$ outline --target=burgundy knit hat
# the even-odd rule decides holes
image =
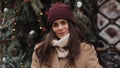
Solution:
[[[56,3],[49,9],[48,14],[48,18],[47,22],[49,26],[53,23],[52,22],[58,19],[66,19],[70,21],[74,24],[76,24],[74,22],[74,18],[73,13],[69,5],[59,2]]]

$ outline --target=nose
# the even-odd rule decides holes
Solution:
[[[59,30],[63,29],[63,26],[59,24],[58,28]]]

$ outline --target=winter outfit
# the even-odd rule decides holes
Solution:
[[[77,46],[80,46],[81,50],[80,48],[80,55],[79,53],[78,57],[75,62],[75,66],[73,67],[68,67],[71,68],[102,68],[100,64],[98,62],[96,51],[95,52],[94,46],[91,46],[85,43],[79,43],[81,44]],[[63,47],[67,46],[67,45],[69,38],[70,34],[68,34],[62,38],[58,40],[56,39],[51,42],[51,45],[56,48],[56,53],[53,54],[51,65],[51,68],[64,68],[65,65],[69,62],[67,58],[66,57],[68,56],[69,52],[69,50],[65,50]],[[58,19],[65,19],[69,20],[72,24],[75,24],[74,19],[74,17],[72,11],[68,5],[61,3],[55,3],[57,4],[53,5],[52,9],[51,7],[50,10],[48,12],[48,24],[49,26],[53,23],[52,22]],[[40,64],[40,62],[36,54],[36,48],[37,50],[40,46],[41,48],[41,43],[40,43],[35,46],[32,58],[32,61],[31,68],[50,68],[46,65],[42,64]]]
[[[81,51],[76,61],[75,62],[75,67],[68,67],[71,68],[102,68],[102,67],[98,62],[96,51],[95,52],[94,46],[91,46],[85,43],[81,43],[80,45],[81,49]],[[52,62],[53,60],[52,67],[51,68],[64,68],[65,64],[69,62],[68,61],[66,57],[69,53],[69,51],[62,50],[62,48],[62,47],[66,46],[67,41],[68,41],[67,37],[65,37],[65,38],[56,42],[57,43],[59,44],[55,45],[52,46],[58,46],[59,47],[57,52],[57,53],[54,54],[52,58],[53,59]],[[50,67],[46,67],[48,66],[42,64],[42,66],[39,62],[39,60],[36,55],[35,51],[34,50],[32,61],[31,68],[48,68]],[[40,47],[40,43],[36,45],[35,50],[39,47]],[[59,46],[59,45],[63,45],[63,46]],[[61,49],[59,50],[60,47]]]

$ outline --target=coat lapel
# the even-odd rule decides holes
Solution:
[[[59,59],[56,53],[55,53],[53,57],[52,64],[52,68],[61,68],[60,65]]]

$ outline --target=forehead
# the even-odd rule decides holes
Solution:
[[[65,19],[58,19],[53,22],[54,23],[65,22],[67,22],[67,20]]]

